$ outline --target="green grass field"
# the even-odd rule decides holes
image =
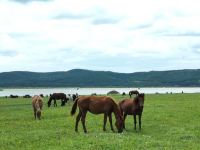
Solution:
[[[74,132],[75,116],[70,116],[70,113],[72,102],[67,104],[67,106],[61,108],[59,103],[57,108],[52,107],[48,108],[46,104],[47,100],[45,98],[45,105],[42,114],[42,119],[39,121],[34,119],[31,103],[31,99],[25,99],[21,98],[17,99],[10,99],[0,98],[0,150],[17,149],[83,149],[92,150],[109,149],[113,150],[122,149],[128,150],[137,149],[143,149],[147,150],[152,149],[161,149],[200,150],[200,94],[165,94],[161,95],[157,94],[158,95],[146,95],[145,100],[145,104],[142,119],[142,132],[134,131],[133,126],[133,116],[127,116],[126,125],[127,131],[125,131],[121,134],[117,133],[113,133],[110,129],[109,122],[107,122],[107,131],[102,131],[103,121],[103,115],[95,115],[88,113],[86,119],[86,126],[89,134],[84,134],[81,122],[79,124],[79,133]],[[113,96],[117,102],[125,97],[119,96]],[[113,116],[113,121],[115,121],[114,114]]]

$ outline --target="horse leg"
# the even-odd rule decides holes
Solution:
[[[34,108],[34,116],[36,120],[36,110]]]
[[[139,115],[139,129],[141,132],[141,115]]]
[[[136,119],[136,115],[134,115],[134,128],[136,131],[136,123],[137,123]]]
[[[79,112],[76,118],[75,131],[78,132],[78,124],[80,120],[81,116],[81,111],[79,109]]]
[[[104,118],[103,131],[106,131],[106,127],[107,119],[107,115],[108,114],[104,113]]]
[[[57,105],[55,98],[54,101],[54,107],[58,106]]]
[[[88,111],[82,111],[82,115],[81,120],[84,132],[87,133],[87,130],[85,124],[85,120],[87,112]]]
[[[125,120],[127,116],[128,115],[124,113],[123,118],[123,127],[125,130]]]
[[[109,114],[109,120],[111,129],[114,133],[114,129],[112,123],[112,113]]]
[[[63,100],[61,98],[61,106],[63,106]]]
[[[65,106],[65,100],[61,99],[61,106]]]

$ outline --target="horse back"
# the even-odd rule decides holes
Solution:
[[[113,111],[114,107],[115,104],[116,106],[116,104],[112,98],[111,97],[103,96],[81,96],[78,101],[78,105],[81,110],[87,110],[91,112],[91,113],[98,114],[102,113],[109,112]]]
[[[133,114],[135,106],[135,104],[133,100],[131,99],[123,99],[123,100],[119,102],[119,106],[122,113],[123,112],[127,114],[131,114],[129,115]]]
[[[40,109],[38,108],[42,109],[43,105],[43,101],[41,97],[37,95],[35,95],[32,99],[32,105],[34,109]]]
[[[51,95],[51,99],[65,99],[66,98],[66,94],[62,93],[54,93]]]

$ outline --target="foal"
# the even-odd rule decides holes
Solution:
[[[106,128],[107,116],[109,117],[110,127],[111,125],[111,130],[114,131],[112,124],[112,111],[114,114],[116,119],[116,123],[115,124],[117,128],[119,133],[121,133],[123,130],[123,121],[120,110],[118,106],[115,102],[111,97],[103,96],[82,96],[78,98],[77,98],[74,103],[71,111],[71,115],[74,115],[76,111],[78,104],[79,110],[79,112],[76,118],[75,130],[77,133],[78,129],[78,124],[80,120],[81,119],[83,127],[85,133],[87,132],[85,124],[85,120],[87,112],[88,111],[94,114],[104,114],[104,122],[103,129],[105,132]]]
[[[133,100],[131,99],[125,99],[119,102],[119,106],[122,114],[123,115],[124,123],[124,130],[125,128],[125,120],[127,115],[133,115],[134,117],[134,128],[136,131],[136,115],[140,116],[139,117],[139,128],[141,131],[141,118],[143,110],[144,102],[144,94],[142,93],[140,94],[138,94]]]
[[[43,101],[41,97],[37,95],[35,95],[32,99],[32,103],[34,114],[35,120],[37,117],[40,121],[41,116],[41,112],[43,105]]]

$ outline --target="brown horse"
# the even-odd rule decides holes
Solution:
[[[77,133],[78,129],[78,124],[81,118],[83,128],[85,133],[87,133],[86,127],[85,124],[85,120],[87,112],[88,111],[94,114],[104,114],[104,123],[103,128],[104,132],[106,129],[107,115],[109,118],[110,126],[112,131],[114,131],[112,124],[112,111],[114,114],[116,119],[116,123],[115,124],[117,128],[119,133],[121,133],[123,130],[123,121],[120,110],[118,106],[115,102],[111,97],[103,96],[82,96],[78,98],[75,101],[71,110],[71,115],[74,115],[76,111],[78,104],[79,110],[79,112],[76,118],[75,130]]]
[[[66,105],[64,104],[68,102],[67,101],[70,99],[66,97],[66,94],[62,93],[54,93],[51,95],[50,96],[48,103],[48,107],[52,106],[51,105],[51,101],[54,100],[54,107],[57,106],[56,100],[61,100],[61,106],[62,106]]]
[[[129,93],[130,99],[133,94],[139,95],[138,94],[140,93],[136,90],[132,90],[134,91],[129,91]]]
[[[41,97],[37,95],[35,95],[32,99],[32,103],[34,114],[35,120],[37,117],[40,121],[41,116],[41,112],[43,105],[43,101]]]
[[[124,130],[125,128],[125,120],[127,115],[133,115],[134,117],[134,128],[136,131],[136,115],[140,116],[139,117],[139,128],[141,131],[141,118],[143,110],[144,102],[144,93],[140,93],[142,94],[138,94],[133,100],[131,99],[125,99],[119,102],[119,106],[123,116],[124,122]]]

